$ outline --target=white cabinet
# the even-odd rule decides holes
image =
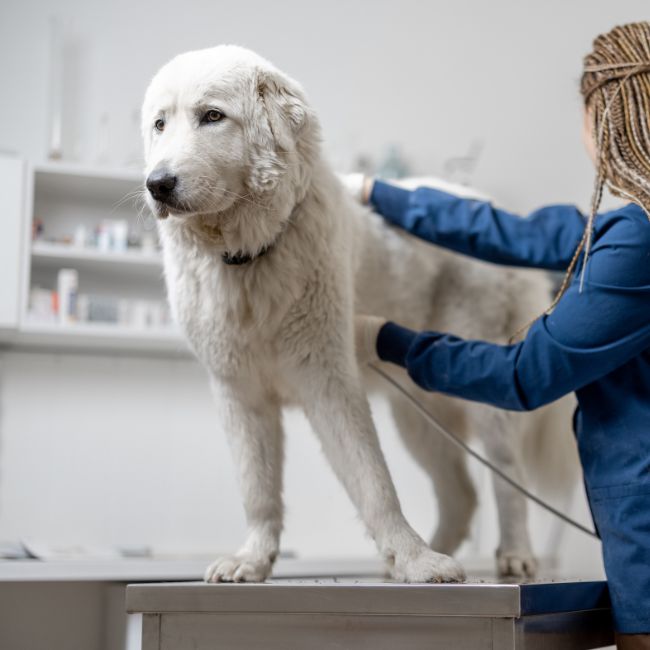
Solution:
[[[164,354],[187,354],[187,349],[176,329],[169,321],[155,223],[144,205],[141,174],[131,170],[96,168],[66,163],[49,163],[30,165],[16,159],[0,159],[5,209],[7,214],[0,241],[0,270],[3,278],[0,299],[0,331],[5,330],[5,339],[20,347],[34,347],[125,350]],[[57,314],[57,277],[61,269],[73,269],[78,273],[75,319],[63,323]]]

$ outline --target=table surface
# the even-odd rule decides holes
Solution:
[[[223,613],[246,612],[283,613],[338,613],[372,615],[465,616],[518,618],[530,615],[607,609],[611,606],[605,581],[561,580],[538,580],[520,583],[506,583],[495,580],[470,580],[463,584],[403,584],[365,578],[299,580],[275,579],[262,584],[208,584],[200,582],[137,584],[128,586],[126,601],[129,613]]]
[[[214,560],[214,555],[184,558],[174,557],[104,559],[58,559],[40,560],[36,559],[0,560],[0,582],[47,582],[51,581],[64,582],[68,581],[119,582],[192,581],[201,579],[207,566]],[[378,575],[382,567],[381,562],[377,559],[363,558],[284,558],[280,557],[274,567],[274,575],[283,578],[325,576],[333,575],[346,576],[365,575],[369,576]]]

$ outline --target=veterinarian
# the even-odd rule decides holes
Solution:
[[[508,346],[467,340],[442,332],[416,332],[374,316],[358,316],[355,326],[360,359],[389,361],[404,367],[421,388],[513,410],[532,410],[574,391],[579,404],[573,422],[593,517],[601,540],[613,609],[618,648],[650,648],[650,28],[649,22],[620,26],[594,40],[594,50],[585,58],[581,86],[585,110],[585,142],[598,171],[590,215],[586,218],[574,207],[566,205],[544,207],[523,219],[483,202],[462,198],[424,187],[411,192],[380,181],[365,178],[360,197],[391,223],[424,240],[488,262],[558,271],[568,269],[563,285],[548,311],[533,323],[523,341]],[[605,184],[613,194],[629,201],[624,207],[596,216]]]

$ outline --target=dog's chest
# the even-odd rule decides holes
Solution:
[[[272,364],[275,353],[269,336],[281,311],[274,299],[272,285],[245,281],[247,269],[227,267],[219,256],[192,254],[171,247],[164,250],[165,276],[170,304],[174,317],[198,358],[215,373],[230,376],[245,374],[251,364]]]

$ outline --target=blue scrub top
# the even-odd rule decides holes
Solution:
[[[552,313],[536,320],[523,341],[510,346],[467,340],[439,332],[417,333],[390,322],[381,329],[376,346],[381,359],[404,366],[413,380],[423,388],[512,410],[532,410],[575,390],[579,406],[574,423],[590,506],[603,544],[603,553],[617,631],[623,633],[650,633],[650,224],[644,211],[634,203],[596,217],[592,246],[580,291],[581,261],[570,286]],[[574,206],[547,206],[523,218],[498,209],[486,202],[464,199],[428,187],[410,191],[377,181],[370,197],[371,206],[391,223],[424,240],[488,262],[552,270],[566,270],[585,228],[585,218]]]

